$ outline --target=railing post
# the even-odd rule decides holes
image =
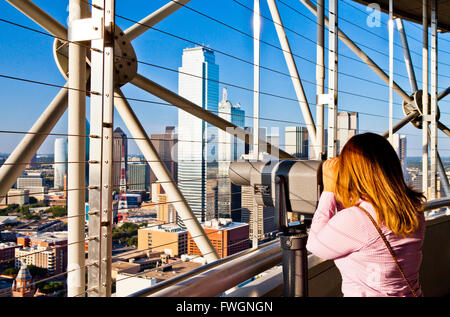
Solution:
[[[113,140],[114,60],[114,43],[115,21],[114,16],[115,0],[93,0],[92,16],[95,26],[95,21],[102,21],[99,27],[103,29],[102,38],[92,40],[91,67],[91,107],[90,172],[89,211],[93,213],[89,215],[89,233],[88,258],[91,265],[88,269],[88,296],[93,297],[111,297],[111,268],[112,246],[112,220],[113,158],[112,152]]]
[[[317,0],[317,42],[316,71],[316,116],[317,138],[317,145],[316,158],[320,159],[321,155],[324,151],[324,104],[320,101],[319,103],[319,96],[324,94],[325,77],[324,46],[325,22],[325,0]]]
[[[329,67],[328,84],[328,143],[327,158],[334,158],[337,154],[337,101],[338,95],[337,91],[338,87],[338,0],[329,0],[329,47],[328,51],[329,56],[328,69]]]
[[[68,223],[68,297],[84,296],[85,284],[85,261],[84,226],[85,184],[85,137],[86,131],[85,127],[86,85],[86,47],[72,41],[69,44],[68,113],[68,183],[67,201]],[[70,0],[69,5],[69,34],[77,31],[77,21],[87,17],[89,11],[86,3],[81,0]]]
[[[436,175],[437,173],[437,162],[438,158],[437,149],[437,83],[438,79],[437,72],[437,61],[438,57],[437,52],[437,4],[437,0],[431,0],[431,73],[431,122],[430,126],[431,132],[430,139],[430,167],[431,175],[430,198],[435,200],[437,189],[436,191],[437,179]]]
[[[423,30],[422,69],[423,92],[422,99],[422,150],[422,190],[427,198],[429,198],[428,191],[428,170],[428,124],[429,122],[428,91],[428,0],[423,0],[422,6],[423,22]]]

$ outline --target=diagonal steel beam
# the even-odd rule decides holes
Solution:
[[[341,41],[350,49],[364,62],[384,81],[389,85],[389,76],[363,51],[343,32],[338,28],[338,36]],[[405,102],[410,103],[412,102],[412,98],[396,83],[393,83],[393,88],[396,92]],[[311,1],[307,0],[299,0],[315,15],[317,15],[317,9],[315,5]],[[329,26],[328,25],[328,18],[325,18],[325,25]]]
[[[232,130],[236,137],[249,144],[249,139],[252,140],[253,136],[243,129],[201,107],[184,98],[162,86],[137,73],[131,81],[132,84],[177,107],[223,130],[227,132]],[[264,140],[260,139],[260,145],[267,150],[268,153],[281,159],[296,159],[295,157],[280,149],[272,145]]]
[[[8,2],[44,29],[54,36],[60,39],[65,40],[67,39],[67,28],[65,27],[55,19],[31,1],[27,0],[5,0]]]
[[[219,259],[219,257],[210,240],[208,239],[204,230],[190,208],[166,167],[162,162],[161,159],[145,131],[122,92],[117,88],[114,95],[115,97],[114,104],[116,109],[135,140],[142,153],[150,166],[156,177],[161,184],[168,196],[169,201],[173,201],[174,207],[202,253],[207,261],[209,263]]]
[[[440,93],[438,94],[437,99],[440,100],[444,98],[449,94],[450,94],[450,87],[447,88]]]
[[[391,133],[395,133],[410,122],[415,119],[421,115],[420,113],[416,111],[417,112],[412,112],[408,115],[406,116],[396,124],[394,125],[392,129],[394,131]],[[386,138],[389,137],[389,130],[388,130],[380,135]]]
[[[445,125],[439,121],[437,123],[438,128],[448,136],[450,137],[450,129]]]
[[[159,9],[155,11],[135,24],[130,27],[126,30],[124,32],[128,39],[131,41],[144,33],[158,23],[191,1],[192,0],[171,0],[171,1]]]
[[[317,147],[316,127],[313,119],[299,73],[294,59],[291,50],[277,6],[274,0],[267,0],[276,31],[283,51],[284,56],[292,81],[304,120],[313,145],[313,153],[312,157],[316,157],[314,153],[321,151]]]
[[[403,20],[397,17],[396,22],[397,28],[399,33],[403,50],[404,60],[405,58],[405,64],[410,82],[411,89],[413,93],[417,91],[418,91],[418,87],[413,66],[408,43],[406,33],[404,27]]]
[[[40,147],[61,117],[67,108],[68,97],[67,82],[65,87],[61,89],[37,120],[32,127],[17,146],[0,169],[0,197],[5,196],[8,191],[13,185],[17,178],[22,172],[25,169],[26,165],[20,163],[29,162]]]

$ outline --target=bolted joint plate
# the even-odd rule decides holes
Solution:
[[[114,75],[116,84],[119,86],[125,85],[127,83],[136,75],[137,71],[137,61],[135,52],[130,42],[127,37],[121,29],[116,26],[115,28],[114,39],[115,44],[114,47],[115,52],[114,55],[114,69],[115,73]]]
[[[114,77],[115,85],[118,87],[122,86],[129,82],[137,73],[137,62],[136,55],[131,43],[121,29],[116,24],[114,35]],[[59,39],[55,39],[53,45],[53,53],[55,62],[60,72],[67,81],[68,78],[68,48],[69,42],[64,41]],[[86,60],[86,75],[88,79],[86,85],[86,91],[90,92],[90,62],[91,50],[87,49],[86,52],[87,57]]]
[[[413,101],[410,103],[406,103],[404,100],[402,104],[403,111],[406,116],[413,112],[418,112],[422,114],[410,122],[412,125],[419,129],[422,129],[423,111],[423,100],[422,98],[423,94],[423,90],[418,90],[410,96]],[[431,97],[428,93],[428,114],[424,117],[429,121],[431,121]],[[440,115],[440,111],[438,106],[436,116],[436,121],[439,121]]]

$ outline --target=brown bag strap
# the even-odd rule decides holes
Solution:
[[[380,236],[384,242],[394,261],[402,276],[406,282],[410,290],[414,297],[418,297],[417,294],[406,277],[396,257],[395,256],[393,251],[389,243],[376,222],[367,210],[360,206],[358,206],[369,218],[377,230]]]

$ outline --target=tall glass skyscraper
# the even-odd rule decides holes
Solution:
[[[178,186],[197,218],[201,222],[211,219],[217,216],[216,192],[214,182],[217,177],[217,149],[218,129],[204,121],[180,109],[178,109]],[[179,70],[178,94],[206,110],[217,112],[219,100],[218,82],[219,78],[219,67],[215,63],[215,57],[213,51],[204,47],[184,48],[182,58],[182,65]],[[179,224],[183,226],[182,219],[178,219]]]
[[[228,170],[231,162],[238,160],[245,152],[245,143],[231,134],[219,129],[218,146],[218,213],[220,218],[230,218],[236,222],[241,222],[241,187],[231,183],[228,177]],[[245,111],[241,109],[239,104],[233,106],[228,99],[228,93],[224,87],[222,100],[219,104],[219,116],[241,128],[245,128]]]
[[[56,138],[54,144],[54,188],[59,189],[64,189],[64,177],[67,173],[67,167],[68,169],[67,163],[68,159],[67,138]]]

